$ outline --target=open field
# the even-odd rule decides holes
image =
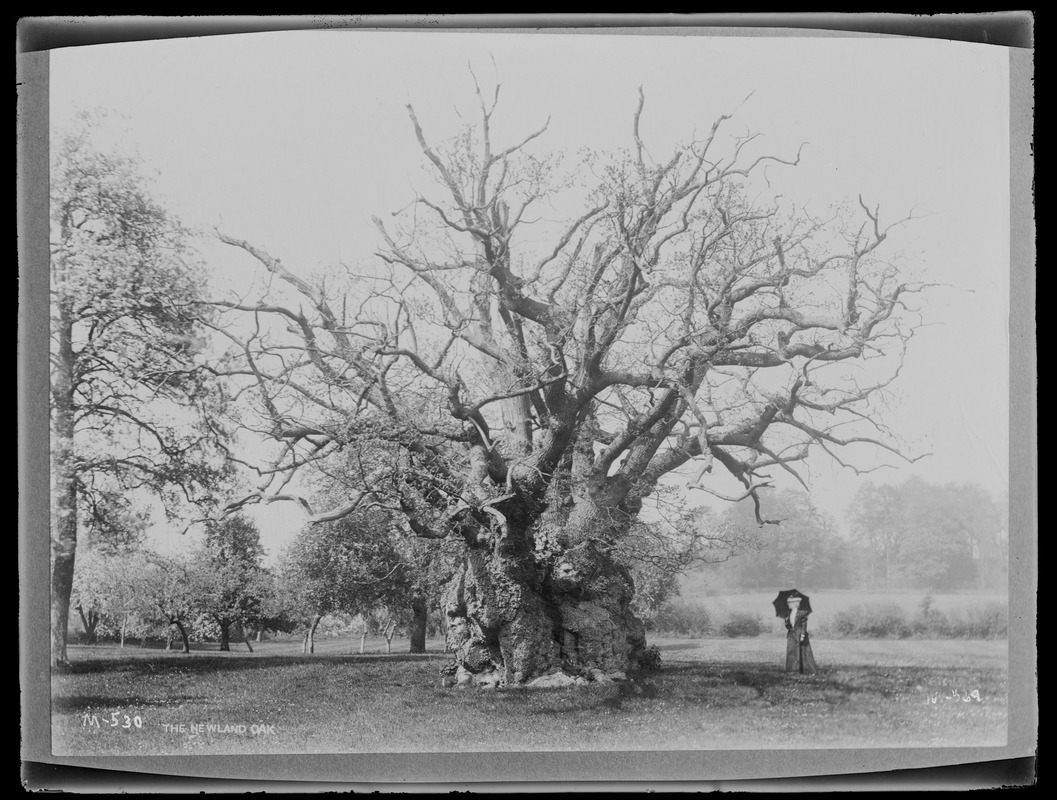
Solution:
[[[1006,743],[1008,650],[1006,641],[898,641],[814,639],[813,646],[822,671],[814,676],[786,675],[781,669],[785,637],[760,637],[751,639],[653,640],[663,650],[663,669],[634,682],[569,689],[456,690],[440,688],[437,669],[449,658],[435,641],[424,656],[407,655],[407,642],[394,640],[394,654],[358,654],[359,638],[321,640],[314,656],[301,656],[298,642],[263,642],[248,651],[175,653],[104,646],[70,648],[75,672],[53,678],[53,741],[56,754],[149,755],[320,752],[717,749],[831,747],[997,746]],[[368,650],[384,650],[384,642],[368,639]]]

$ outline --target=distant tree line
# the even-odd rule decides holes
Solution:
[[[760,590],[795,586],[805,589],[842,589],[963,591],[968,590],[1006,591],[1007,584],[1008,536],[1004,506],[979,487],[971,484],[932,484],[916,477],[899,484],[864,483],[846,510],[847,536],[842,536],[836,519],[815,507],[807,494],[785,490],[769,496],[768,502],[780,524],[759,526],[750,509],[736,505],[706,524],[726,524],[740,536],[745,552],[719,564],[706,565],[693,580],[703,581],[705,590]]]
[[[1006,590],[1008,574],[1008,515],[1003,505],[978,486],[966,483],[935,485],[918,478],[911,478],[899,484],[885,485],[866,483],[858,492],[848,510],[848,522],[856,543],[861,583],[880,588],[910,588],[943,591],[973,589]]]

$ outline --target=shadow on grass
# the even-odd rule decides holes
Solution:
[[[660,645],[657,646],[659,651],[669,651],[692,650],[700,649],[705,646],[703,642],[694,642],[690,643],[680,643]]]
[[[112,695],[91,695],[80,694],[64,697],[54,697],[52,705],[53,712],[84,711],[90,709],[100,709],[119,705],[123,708],[134,707],[161,707],[177,705],[184,702],[202,702],[202,697],[190,695],[171,695],[162,699],[150,699],[138,696],[122,697],[118,698]]]
[[[847,702],[855,696],[872,695],[882,698],[891,690],[882,681],[863,683],[849,682],[844,674],[834,669],[823,669],[814,675],[804,676],[788,673],[778,666],[747,666],[743,664],[726,663],[722,664],[672,664],[640,680],[569,690],[551,690],[547,696],[540,696],[537,707],[524,709],[526,713],[554,717],[574,716],[583,712],[623,709],[645,711],[651,706],[689,708],[763,706],[817,702],[833,705]]]

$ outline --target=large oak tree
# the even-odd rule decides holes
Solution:
[[[494,97],[477,90],[478,120],[450,143],[434,143],[409,105],[409,127],[437,184],[387,221],[378,220],[377,269],[359,265],[325,282],[286,265],[258,245],[218,229],[219,239],[251,257],[270,278],[269,294],[217,303],[253,322],[220,326],[234,343],[229,370],[250,377],[263,431],[281,446],[257,490],[231,505],[297,499],[315,521],[334,519],[372,502],[401,512],[413,533],[439,546],[448,644],[471,671],[498,669],[506,682],[522,682],[560,668],[575,674],[634,669],[645,644],[643,626],[632,611],[633,581],[618,548],[643,510],[672,480],[753,504],[758,523],[769,522],[759,496],[775,469],[793,473],[815,448],[849,464],[842,451],[859,446],[873,464],[880,448],[899,453],[879,418],[875,396],[895,377],[916,318],[907,302],[922,287],[906,283],[881,255],[891,227],[862,199],[823,219],[769,195],[759,173],[766,167],[793,168],[800,155],[760,156],[753,136],[724,136],[726,117],[663,159],[654,160],[640,134],[643,99],[630,117],[628,152],[586,157],[581,171],[565,184],[553,158],[535,154],[547,125],[514,142],[493,141]],[[317,508],[292,492],[295,473],[351,460],[359,465],[359,483],[334,507]],[[560,225],[548,218],[575,201],[582,206]]]

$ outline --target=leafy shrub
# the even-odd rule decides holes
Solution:
[[[645,623],[648,631],[670,636],[683,636],[698,638],[706,636],[714,632],[714,628],[710,612],[704,604],[677,599],[663,603]]]
[[[837,612],[830,627],[831,633],[837,636],[872,638],[906,638],[912,635],[913,630],[902,607],[894,603],[875,605],[856,605]]]
[[[981,638],[988,639],[1006,638],[1008,634],[1008,610],[1004,603],[993,602],[982,606],[971,606],[961,610],[957,613],[957,617],[963,617],[966,621],[966,630],[969,635],[968,638]]]
[[[1006,607],[1000,603],[989,603],[983,606],[968,606],[943,612],[932,609],[928,615],[920,614],[913,620],[914,633],[919,636],[931,638],[986,639],[1000,639],[1008,636],[1008,617]]]
[[[660,670],[661,666],[661,653],[659,649],[655,644],[647,647],[639,657],[639,670],[645,672],[655,672]]]
[[[764,623],[758,614],[754,615],[748,612],[734,610],[720,628],[720,635],[727,638],[748,637],[758,636],[764,632]]]
[[[320,621],[315,634],[316,638],[349,637],[359,636],[363,629],[363,621],[360,616],[339,612],[324,616]],[[369,631],[372,626],[368,625]]]
[[[935,601],[935,596],[933,590],[929,588],[925,593],[919,605],[919,615],[922,617],[927,618],[937,610],[934,609]]]

